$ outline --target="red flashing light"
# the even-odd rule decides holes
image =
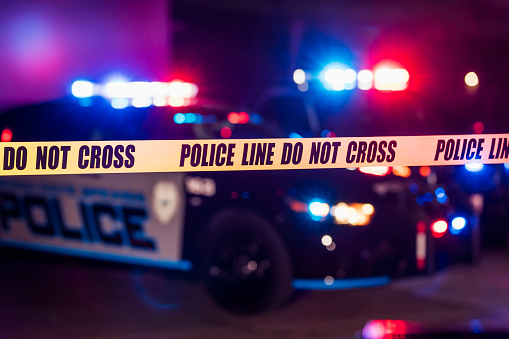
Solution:
[[[2,132],[0,137],[0,141],[3,142],[10,142],[12,139],[12,132],[9,128],[5,128]]]
[[[220,132],[222,138],[230,138],[232,134],[232,130],[228,127],[223,127]]]
[[[230,123],[235,124],[246,124],[249,120],[249,114],[245,112],[239,112],[241,113],[234,112],[230,112],[227,118]]]
[[[239,123],[242,124],[246,124],[249,120],[249,114],[245,112],[240,112],[238,115]]]
[[[448,225],[446,221],[442,220],[437,220],[439,221],[435,221],[431,226],[432,235],[436,238],[440,238],[444,235],[448,228]]]

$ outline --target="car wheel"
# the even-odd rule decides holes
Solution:
[[[208,288],[214,300],[226,310],[236,313],[257,313],[279,305],[290,296],[293,271],[290,258],[285,245],[273,227],[264,219],[253,213],[238,211],[227,211],[217,216],[211,225],[206,254],[206,280]]]

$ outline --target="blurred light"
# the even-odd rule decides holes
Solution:
[[[232,130],[228,127],[223,127],[220,131],[221,137],[224,138],[230,138],[232,134]]]
[[[419,271],[423,271],[426,266],[426,258],[427,254],[426,245],[426,227],[424,221],[420,221],[417,223],[416,246],[416,264]]]
[[[334,132],[331,132],[327,133],[325,137],[329,138],[330,137],[336,137],[336,134]]]
[[[113,98],[111,102],[111,106],[116,109],[122,109],[127,107],[128,105],[128,99],[126,98]]]
[[[248,113],[246,112],[240,112],[238,115],[238,121],[240,124],[244,124],[248,123],[250,118]]]
[[[334,217],[337,222],[340,223],[346,223],[349,213],[349,206],[345,203],[339,203],[331,208],[331,213]]]
[[[183,82],[179,80],[173,80],[175,81],[171,81],[168,85],[168,94],[170,97],[191,98],[195,97],[197,94],[198,90],[198,86],[194,84],[190,83]]]
[[[237,113],[235,112],[231,112],[230,114],[229,112],[227,119],[230,123],[235,124],[237,124],[239,122],[239,118]]]
[[[440,187],[438,187],[435,191],[435,195],[438,199],[439,198],[445,195],[445,191],[444,188]]]
[[[325,72],[324,77],[325,82],[329,85],[329,89],[331,89],[335,91],[340,91],[346,88],[345,87],[344,71],[340,69],[334,68],[330,68],[332,69],[329,69]]]
[[[248,199],[250,195],[249,192],[244,192],[243,191],[242,196],[244,199]]]
[[[344,82],[347,84],[352,84],[356,81],[357,77],[357,73],[352,69],[348,69],[344,71],[343,76]]]
[[[432,233],[435,238],[439,238],[442,237],[447,230],[448,226],[446,221],[442,220],[438,220],[432,224],[431,229]]]
[[[305,72],[301,69],[296,69],[293,74],[293,78],[294,82],[298,85],[304,84],[306,81],[306,76]]]
[[[291,132],[289,136],[289,138],[301,138],[303,137],[299,134],[295,132]]]
[[[322,131],[321,132],[321,137],[326,137],[330,132],[330,131],[326,129]]]
[[[233,199],[237,199],[239,196],[240,195],[236,192],[233,192],[232,191],[231,196]]]
[[[181,113],[178,113],[174,115],[174,122],[178,124],[180,124],[184,123],[185,119],[185,115]]]
[[[453,232],[453,230],[460,231],[466,226],[466,219],[463,217],[456,217],[452,220],[451,224],[451,228],[452,226],[451,232]]]
[[[409,167],[405,166],[395,166],[392,171],[394,175],[406,178],[410,177],[411,173],[411,169]]]
[[[408,87],[409,75],[408,71],[406,69],[402,68],[400,64],[393,61],[388,60],[384,60],[378,64],[375,68],[374,75],[374,85],[376,89],[384,91],[400,91],[404,90]]]
[[[334,251],[336,249],[336,245],[333,241],[331,244],[332,245],[326,246],[326,249],[329,251]]]
[[[478,85],[479,81],[478,77],[475,72],[470,72],[466,74],[465,78],[465,82],[467,86],[473,87]]]
[[[324,235],[321,240],[321,242],[325,247],[330,246],[333,242],[333,241],[330,235]]]
[[[184,98],[180,97],[170,97],[168,100],[168,104],[173,107],[181,107],[185,105],[186,104],[186,100]]]
[[[373,167],[359,167],[359,171],[363,173],[368,174],[379,176],[384,176],[390,173],[391,171],[391,169],[389,167],[385,166],[377,166]]]
[[[148,107],[152,104],[152,100],[150,97],[146,97],[142,96],[143,97],[135,97],[132,99],[132,103],[134,107],[141,108]]]
[[[71,89],[72,95],[78,98],[85,98],[90,97],[94,95],[94,84],[88,81],[76,81],[72,84]]]
[[[304,92],[306,92],[309,88],[309,86],[307,82],[302,83],[304,84],[299,84],[298,87],[299,91]]]
[[[363,338],[368,339],[380,339],[384,338],[386,333],[385,322],[381,320],[370,320],[364,327],[362,331],[363,337]]]
[[[165,97],[162,97],[158,96],[153,98],[153,104],[156,106],[160,107],[168,105],[168,102]]]
[[[482,170],[484,166],[482,163],[468,163],[470,164],[466,164],[465,167],[469,172],[478,172]]]
[[[504,163],[504,168],[507,170],[509,170],[509,163]]]
[[[322,218],[326,217],[329,213],[330,209],[330,206],[326,203],[324,203],[317,201],[310,203],[308,208],[311,214],[317,217],[322,217]]]
[[[309,211],[309,207],[306,203],[294,200],[291,200],[290,205],[289,203],[290,210],[291,208],[294,212],[301,213],[306,213]]]
[[[185,122],[187,123],[191,123],[189,124],[195,123],[197,119],[196,120],[196,115],[193,113],[186,113],[184,114],[185,118]]]
[[[12,133],[11,129],[8,128],[4,128],[1,134],[0,139],[1,142],[11,142],[12,138]]]
[[[426,177],[430,175],[431,173],[431,168],[428,166],[421,166],[419,169],[419,174],[424,177]]]
[[[424,200],[427,202],[432,202],[434,198],[433,194],[430,192],[428,192],[424,194]]]
[[[373,79],[374,77],[372,72],[368,70],[362,70],[358,73],[357,78],[357,85],[359,89],[364,90],[368,90],[372,88],[373,86]]]
[[[115,81],[114,82],[110,82],[106,84],[103,95],[106,97],[111,98],[122,98],[127,97],[127,82]]]
[[[334,278],[331,276],[327,276],[324,278],[324,282],[326,286],[327,285],[329,286],[333,284],[334,282]]]
[[[480,134],[483,133],[484,129],[484,125],[483,122],[479,121],[478,121],[474,123],[473,128],[473,129],[476,134]]]
[[[370,204],[364,204],[354,203],[348,204],[341,202],[336,205],[331,207],[330,214],[334,217],[334,221],[338,224],[349,224],[353,226],[363,226],[369,224],[373,215],[375,211],[374,207]]]
[[[373,205],[369,204],[364,204],[361,209],[364,214],[368,215],[372,215],[374,213],[374,209]]]
[[[442,195],[438,197],[437,196],[437,201],[442,204],[446,203],[448,198],[446,194],[444,194]]]

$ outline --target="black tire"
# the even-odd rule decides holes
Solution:
[[[292,290],[291,284],[293,275],[293,270],[289,254],[284,243],[271,225],[261,217],[253,213],[235,210],[221,212],[213,221],[209,230],[208,245],[205,253],[206,283],[212,297],[221,307],[233,313],[246,314],[258,313],[279,305],[290,297]]]

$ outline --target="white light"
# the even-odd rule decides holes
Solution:
[[[247,265],[247,267],[250,271],[254,271],[256,270],[258,265],[257,264],[255,261],[249,261]]]
[[[94,86],[91,82],[87,81],[75,81],[72,85],[71,89],[72,95],[78,98],[85,98],[90,97],[94,95]]]
[[[437,233],[444,233],[447,229],[448,226],[446,222],[442,220],[435,222],[432,226],[432,230]]]
[[[115,81],[116,82],[111,82],[107,83],[105,87],[104,96],[111,98],[116,98],[127,97],[127,83],[118,81],[119,82]]]
[[[112,107],[116,109],[122,109],[127,107],[128,105],[128,99],[126,98],[113,98],[111,102]]]
[[[463,229],[466,225],[466,219],[462,217],[457,217],[453,219],[451,223],[452,228],[456,229],[454,230],[459,230]]]
[[[393,68],[381,67],[376,70],[374,74],[375,88],[379,90],[400,91],[406,89],[408,85],[409,75],[408,71],[404,69],[400,68]]]
[[[159,107],[168,105],[168,102],[165,97],[154,97],[153,99],[153,103],[154,105]]]
[[[309,88],[309,86],[307,82],[305,82],[303,83],[298,85],[298,87],[299,91],[304,92],[306,92]]]
[[[357,73],[352,69],[346,69],[348,70],[344,71],[344,82],[348,84],[351,84],[355,82],[357,78]]]
[[[176,80],[169,83],[168,92],[169,96],[173,97],[188,98],[192,98],[196,96],[197,94],[198,88],[195,84],[187,83],[177,80]]]
[[[369,204],[364,204],[361,208],[362,212],[367,215],[372,215],[374,213],[374,209],[373,205]]]
[[[322,244],[326,247],[331,245],[333,242],[333,241],[330,235],[324,235],[321,240]]]
[[[330,208],[328,204],[326,203],[317,202],[313,202],[309,204],[309,212],[315,216],[321,217],[325,217],[329,214]]]
[[[324,75],[324,79],[329,86],[330,86],[332,90],[339,91],[345,89],[345,71],[335,68],[331,68],[326,71]]]
[[[373,74],[371,71],[367,70],[360,70],[357,77],[359,83],[369,83],[373,81]]]
[[[465,167],[468,171],[473,172],[478,172],[482,170],[484,166],[482,163],[468,163],[470,164],[466,164]]]
[[[465,78],[465,82],[467,86],[473,87],[478,85],[479,81],[478,77],[475,72],[470,72],[466,74]]]
[[[306,76],[305,72],[301,69],[296,69],[293,74],[293,79],[296,84],[299,85],[303,84],[306,80]]]
[[[341,223],[341,222],[345,222],[347,220],[349,213],[348,205],[344,203],[340,203],[334,207],[333,211],[334,213],[333,214],[336,220]]]
[[[132,101],[133,106],[138,108],[142,108],[150,106],[152,103],[152,99],[149,97],[134,97]]]
[[[331,276],[326,276],[324,279],[324,283],[329,286],[333,284],[334,282],[334,278]]]

